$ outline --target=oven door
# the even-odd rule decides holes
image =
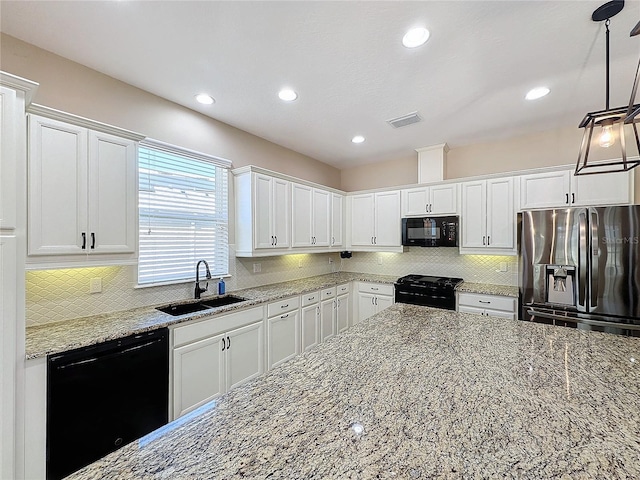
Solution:
[[[416,287],[397,285],[395,287],[395,303],[404,303],[439,308],[449,310],[455,310],[455,293],[446,289],[418,288]]]

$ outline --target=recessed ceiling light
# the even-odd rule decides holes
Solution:
[[[360,135],[357,135],[353,137],[351,141],[356,144],[362,143],[366,140],[365,139],[364,137]]]
[[[294,90],[285,88],[285,89],[280,90],[278,94],[279,98],[284,101],[289,102],[295,101],[298,97],[298,95]]]
[[[526,94],[525,99],[529,100],[533,100],[541,98],[545,96],[550,92],[549,88],[545,87],[537,87],[532,89]]]
[[[197,102],[202,103],[200,104],[210,105],[214,103],[216,103],[215,102],[214,98],[207,94],[202,93],[195,96]]]
[[[414,48],[422,45],[427,42],[430,36],[430,31],[423,27],[418,27],[410,30],[405,34],[402,40],[403,45],[408,48]]]

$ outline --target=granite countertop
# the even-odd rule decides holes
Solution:
[[[31,359],[62,352],[176,324],[257,305],[287,297],[322,289],[353,281],[365,281],[381,283],[394,283],[398,278],[394,276],[365,274],[349,272],[340,272],[247,289],[227,293],[245,298],[246,301],[234,304],[180,316],[173,316],[156,310],[155,306],[151,306],[75,319],[26,328],[26,358]]]
[[[482,283],[464,282],[455,289],[459,292],[475,293],[513,297],[517,298],[519,295],[519,290],[517,286],[511,286],[487,284]]]
[[[120,449],[69,477],[74,480],[105,479],[199,479],[274,478],[278,479],[505,478],[533,479],[548,478],[640,478],[640,339],[519,321],[512,321],[403,304],[397,304],[256,379],[241,386],[192,414]]]

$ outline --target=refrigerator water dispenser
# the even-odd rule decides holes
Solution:
[[[546,302],[548,303],[576,307],[575,284],[575,277],[576,269],[574,266],[560,265],[547,265],[546,268]]]

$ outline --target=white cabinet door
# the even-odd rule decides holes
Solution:
[[[290,182],[273,177],[273,207],[272,211],[273,217],[273,234],[275,238],[275,248],[290,248],[290,227],[291,223],[290,216]]]
[[[89,206],[88,210],[87,247],[90,252],[103,253],[124,253],[135,252],[136,241],[137,193],[137,161],[136,142],[104,133],[89,131],[88,196]]]
[[[331,231],[331,247],[342,247],[343,243],[344,219],[344,199],[343,195],[332,193],[331,197],[332,199],[332,209],[331,222],[332,226]]]
[[[633,197],[631,188],[633,172],[620,172],[600,175],[591,175],[571,176],[572,194],[572,199],[575,205],[588,206],[613,205],[627,205],[633,203]]]
[[[462,184],[462,215],[461,224],[462,236],[461,247],[468,248],[482,248],[486,246],[486,181],[471,181]]]
[[[363,321],[377,313],[375,302],[376,296],[372,294],[358,292],[358,320],[359,322]]]
[[[513,202],[514,197],[513,192],[513,177],[487,180],[487,186],[486,190],[487,196],[486,218],[487,224],[486,231],[487,235],[486,246],[490,248],[511,249],[515,248],[515,233],[514,228],[515,214]]]
[[[270,369],[296,356],[300,351],[299,342],[300,326],[298,310],[288,312],[288,313],[267,319],[267,360],[268,368]]]
[[[321,340],[323,342],[332,337],[336,334],[335,318],[335,314],[336,304],[335,298],[331,298],[323,301],[320,303],[321,321]]]
[[[378,313],[392,306],[394,302],[393,297],[385,296],[376,296],[375,300],[376,308],[376,313]]]
[[[536,209],[560,207],[569,205],[571,201],[570,191],[571,175],[570,171],[554,171],[520,176],[520,195],[521,193],[520,206],[521,209]]]
[[[375,226],[374,245],[379,246],[401,246],[401,228],[400,205],[400,191],[391,191],[389,192],[380,192],[375,194]]]
[[[261,321],[234,330],[227,333],[226,364],[226,381],[227,391],[249,380],[258,376],[264,372],[264,356],[263,347],[264,343],[263,328],[263,322]]]
[[[304,352],[321,342],[320,316],[320,305],[318,303],[301,308],[301,351]]]
[[[331,193],[327,191],[318,189],[313,189],[312,214],[313,226],[312,231],[314,247],[328,247],[331,243]]]
[[[224,360],[226,344],[226,335],[219,335],[173,349],[173,419],[191,411],[226,392],[225,381]]]
[[[374,206],[374,193],[355,195],[351,197],[351,241],[352,245],[363,246],[373,246],[375,231]]]
[[[292,198],[292,247],[310,247],[313,243],[313,227],[312,223],[313,219],[313,188],[308,186],[293,183],[291,186]]]
[[[62,122],[32,115],[29,120],[29,170],[28,175],[29,191],[28,214],[28,254],[33,255],[85,254],[89,244],[87,222],[87,129]]]
[[[272,178],[268,176],[259,174],[253,174],[254,190],[253,200],[254,204],[254,249],[262,249],[273,248],[274,244],[272,229]]]
[[[428,187],[418,187],[416,188],[401,190],[401,208],[403,217],[410,216],[423,216],[428,214],[430,200]]]
[[[337,297],[336,316],[337,330],[339,334],[345,331],[349,328],[350,297],[351,295],[347,294],[345,295],[340,295]]]
[[[457,215],[457,184],[445,184],[443,185],[433,185],[429,187],[430,201],[430,206],[429,213],[437,215]]]

